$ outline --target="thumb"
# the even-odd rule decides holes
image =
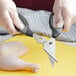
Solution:
[[[68,32],[70,30],[71,24],[71,18],[68,19],[68,18],[64,20],[64,25],[63,32]]]
[[[7,11],[4,15],[2,22],[3,20],[3,26],[7,29],[10,34],[17,34],[17,32],[14,26],[11,18],[10,17],[9,13]]]
[[[23,28],[24,30],[24,25],[20,19],[17,12],[12,10],[10,11],[10,15],[13,21],[13,24],[17,27],[22,30]]]
[[[63,26],[63,22],[62,11],[61,4],[61,0],[55,0],[53,8],[54,16],[55,22],[55,26],[58,28],[62,28]]]
[[[58,13],[54,13],[55,24],[56,28],[62,28],[64,23],[63,20],[62,16],[61,11]]]
[[[72,17],[70,13],[68,10],[64,8],[63,10],[63,14],[64,24],[63,32],[68,32],[69,31],[72,24],[71,25]]]
[[[19,18],[17,11],[16,4],[12,1],[11,0],[11,5],[9,11],[9,13],[12,19],[14,25],[20,29],[24,29],[24,25],[20,19]]]

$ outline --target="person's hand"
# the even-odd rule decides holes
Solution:
[[[18,16],[18,13],[17,12],[15,3],[11,0],[0,0],[0,26],[2,26],[7,29],[10,34],[18,34],[19,32],[18,33],[14,26],[18,27],[19,29],[23,29],[24,27],[23,23],[21,21]]]
[[[69,31],[70,27],[73,23],[76,23],[76,0],[55,0],[54,6],[53,9],[55,22],[56,27],[62,27],[64,25],[63,31],[65,32]]]

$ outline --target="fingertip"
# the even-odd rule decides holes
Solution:
[[[20,32],[16,31],[9,31],[10,34],[14,36],[15,35],[20,34]]]
[[[15,22],[15,27],[16,25],[19,29],[23,30],[25,26],[24,25],[21,21],[17,21],[19,22]]]
[[[63,32],[69,32],[70,28],[70,26],[68,25],[64,25],[64,27],[62,31]]]
[[[56,26],[56,28],[63,28],[63,22],[58,22]]]
[[[68,32],[70,30],[64,30],[66,29],[62,30],[62,32]]]
[[[64,25],[63,32],[69,32],[70,28],[72,24],[71,23],[71,19],[69,20],[64,21]]]

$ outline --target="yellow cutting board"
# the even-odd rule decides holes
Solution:
[[[21,35],[17,35],[19,36],[16,36],[6,41],[6,42],[11,41],[19,41],[21,42],[31,50],[27,53],[27,54],[22,57],[21,58],[26,61],[32,62],[33,63],[37,63],[41,64],[41,68],[39,72],[35,73],[29,72],[24,70],[22,71],[12,71],[14,72],[4,71],[0,70],[0,76],[76,76],[76,48],[75,48],[71,46],[69,46],[57,41],[56,44],[56,56],[58,60],[57,64],[56,62],[54,68],[52,68],[50,63],[49,60],[48,56],[47,55],[43,50],[43,48],[42,44],[37,43],[34,39],[35,38],[32,38],[27,36]]]

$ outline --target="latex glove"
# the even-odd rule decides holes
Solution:
[[[19,28],[22,29],[24,28],[24,26],[20,20],[18,16],[18,13],[17,12],[15,3],[11,0],[0,0],[0,26],[2,26],[7,29],[9,33],[14,34],[18,34],[18,33],[15,28],[14,25]]]
[[[64,25],[63,31],[65,31],[63,32],[69,31],[70,27],[73,23],[76,23],[76,0],[55,0],[55,1],[53,9],[55,22],[56,27],[62,27]]]

